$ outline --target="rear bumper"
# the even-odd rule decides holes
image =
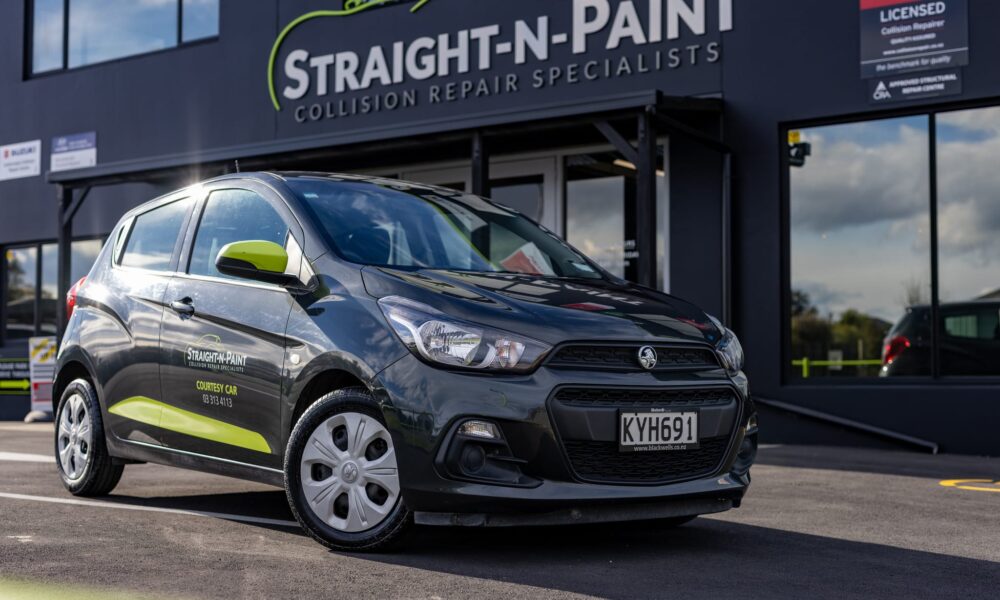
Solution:
[[[721,371],[695,374],[584,372],[542,368],[528,376],[492,376],[442,371],[409,356],[389,367],[376,378],[376,392],[395,444],[403,498],[420,522],[439,524],[495,525],[575,523],[677,517],[723,511],[738,505],[749,485],[748,464],[737,459],[752,408],[743,390]],[[554,393],[569,386],[595,388],[668,391],[709,388],[731,389],[733,400],[724,406],[707,407],[698,431],[703,438],[724,439],[717,461],[689,476],[664,481],[596,481],[580,474],[565,450],[566,436],[602,444],[614,443],[619,406],[582,410],[553,406]],[[501,429],[507,449],[497,465],[512,468],[522,476],[507,482],[466,476],[449,467],[448,455],[455,442],[457,425],[468,419],[489,420]],[[662,454],[665,461],[672,460],[670,451]]]

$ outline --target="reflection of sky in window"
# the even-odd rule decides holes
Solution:
[[[1000,146],[1000,107],[938,114],[939,213],[940,275],[941,298],[943,302],[969,300],[1000,289]]]
[[[616,176],[567,182],[567,201],[566,205],[567,217],[567,241],[611,273],[619,277],[624,277],[624,249],[623,245],[624,229],[624,178]]]
[[[907,304],[908,288],[918,285],[923,297],[929,296],[929,163],[927,117],[914,117],[803,130],[803,139],[811,143],[813,151],[805,167],[791,169],[792,288],[807,292],[821,312],[839,314],[850,308],[890,321],[898,320]]]
[[[218,0],[183,0],[183,21],[182,26],[183,38],[185,42],[217,36],[219,32],[219,11]]]
[[[34,4],[32,41],[33,47],[32,67],[34,74],[62,68],[63,16],[63,0],[35,0]]]
[[[71,0],[69,42],[69,66],[74,67],[175,46],[177,41],[177,0]]]

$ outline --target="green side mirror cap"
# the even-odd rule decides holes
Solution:
[[[221,274],[285,286],[294,284],[297,280],[294,276],[285,273],[289,258],[287,252],[282,246],[268,241],[255,240],[249,241],[234,242],[223,247],[219,253],[215,265]]]

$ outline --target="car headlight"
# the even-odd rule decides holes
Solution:
[[[730,375],[736,375],[743,369],[745,360],[742,345],[734,332],[727,328],[716,318],[710,316],[711,321],[717,326],[722,333],[722,337],[716,347],[716,350],[722,362],[724,367]]]
[[[402,341],[413,353],[429,362],[450,367],[498,372],[527,372],[532,370],[551,347],[535,340],[488,327],[455,319],[427,305],[397,296],[381,298],[378,303],[388,322]]]

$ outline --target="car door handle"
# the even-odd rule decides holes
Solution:
[[[177,300],[170,303],[170,308],[177,313],[183,316],[190,316],[194,314],[195,310],[191,298],[182,298],[184,299]]]

